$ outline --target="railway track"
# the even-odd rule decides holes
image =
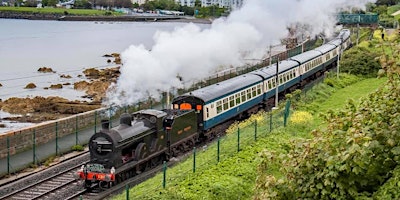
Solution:
[[[77,193],[82,192],[82,188],[75,179],[74,175],[81,166],[81,165],[89,160],[89,153],[83,153],[83,154],[76,156],[44,170],[19,179],[0,187],[0,199],[17,199],[21,200],[28,199],[66,199],[80,194]]]
[[[75,166],[65,170],[48,177],[37,182],[15,191],[1,198],[6,199],[14,200],[21,199],[59,199],[62,197],[66,197],[79,195],[81,191],[77,190],[77,194],[69,193],[75,189],[73,188],[78,188],[77,180],[76,182],[74,175],[80,167]]]

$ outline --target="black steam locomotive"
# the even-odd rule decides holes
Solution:
[[[82,167],[78,174],[81,179],[85,181],[85,187],[90,188],[94,185],[104,188],[123,181],[142,172],[147,168],[156,166],[169,159],[193,148],[196,142],[206,139],[210,140],[222,131],[221,125],[232,119],[249,115],[267,107],[272,103],[277,89],[279,93],[290,91],[303,85],[311,79],[336,65],[341,52],[350,46],[350,30],[342,30],[337,37],[325,44],[313,50],[308,51],[278,63],[278,71],[276,64],[205,87],[177,97],[172,102],[173,108],[160,111],[151,109],[139,111],[132,114],[123,114],[120,119],[120,125],[109,130],[109,121],[103,121],[102,130],[90,137],[89,146],[91,161]]]

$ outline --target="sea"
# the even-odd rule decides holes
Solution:
[[[84,92],[73,90],[73,83],[82,79],[83,70],[89,68],[104,68],[116,66],[115,64],[106,62],[109,58],[103,56],[115,53],[121,53],[131,45],[143,45],[150,50],[154,43],[154,36],[157,31],[172,31],[187,24],[183,22],[106,22],[98,21],[88,22],[36,20],[8,19],[0,19],[0,98],[3,102],[10,97],[58,96],[73,100],[83,100]],[[6,128],[0,128],[0,133],[19,128],[16,123],[6,121],[1,119],[12,115],[0,110],[0,123],[6,124]],[[58,83],[71,83],[71,85],[65,85],[61,90],[45,88]],[[47,67],[52,69],[55,73],[42,73],[37,70],[42,67]],[[34,83],[37,87],[33,89],[24,89],[28,83]],[[197,24],[202,28],[208,28],[210,24]],[[71,79],[60,78],[61,75],[71,75]]]

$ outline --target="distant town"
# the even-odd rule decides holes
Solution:
[[[143,13],[154,13],[168,15],[191,15],[199,17],[205,17],[212,16],[217,17],[226,15],[231,11],[240,8],[242,5],[244,0],[0,0],[1,6],[16,7],[25,7],[48,8],[84,9],[109,10],[126,14]]]

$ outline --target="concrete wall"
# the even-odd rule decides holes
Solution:
[[[78,131],[86,130],[91,127],[94,129],[95,121],[96,118],[96,124],[99,124],[101,119],[107,116],[108,109],[100,109],[96,110],[83,113],[66,118],[42,123],[16,131],[11,131],[0,136],[0,158],[7,157],[8,153],[11,155],[33,148],[34,145],[39,145],[44,144],[50,141],[70,134],[74,134]]]

